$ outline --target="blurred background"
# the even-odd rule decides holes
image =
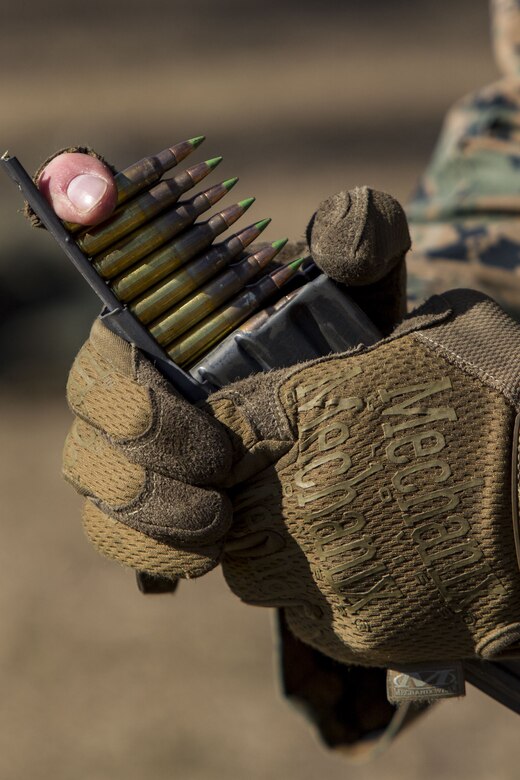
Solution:
[[[61,447],[70,419],[63,398],[67,369],[99,308],[96,300],[45,233],[31,230],[20,214],[21,198],[7,178],[0,179],[0,470],[2,541],[0,548],[0,778],[87,778],[94,780],[269,778],[431,779],[440,775],[478,780],[518,778],[517,716],[472,689],[463,701],[445,703],[397,741],[388,754],[369,765],[351,765],[322,748],[303,718],[283,702],[276,686],[270,613],[242,606],[226,589],[218,573],[182,586],[175,597],[142,597],[136,590],[132,575],[96,556],[81,534],[79,498],[59,479]],[[208,139],[190,162],[224,154],[218,177],[241,176],[236,199],[256,195],[252,218],[273,217],[269,238],[299,238],[320,200],[341,189],[367,184],[406,199],[428,158],[446,109],[458,96],[497,77],[488,41],[487,0],[415,0],[332,0],[288,2],[221,0],[117,0],[76,4],[50,0],[44,3],[3,3],[0,8],[1,144],[32,170],[57,147],[89,143],[119,167],[188,137],[204,133]]]

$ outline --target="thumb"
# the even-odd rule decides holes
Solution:
[[[117,189],[111,171],[102,161],[91,155],[73,152],[66,152],[53,158],[43,169],[39,175],[37,183],[39,188],[61,219],[83,225],[91,225],[96,224],[108,218],[114,209],[117,201]]]

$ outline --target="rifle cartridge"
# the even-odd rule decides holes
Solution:
[[[222,161],[223,157],[216,157],[186,169],[170,179],[163,180],[150,189],[141,194],[119,209],[107,220],[100,225],[90,228],[81,233],[76,240],[79,246],[85,254],[92,255],[97,254],[154,217],[176,202],[182,195],[205,177]]]
[[[274,314],[279,311],[295,297],[299,293],[299,288],[281,298],[273,304],[265,308],[254,314],[237,328],[236,332],[242,334],[250,334],[256,331]]]
[[[187,156],[205,140],[205,136],[198,136],[167,148],[154,155],[148,156],[136,162],[119,172],[115,174],[114,178],[117,190],[117,207],[128,200],[139,192],[160,179],[164,173],[174,167]],[[83,229],[84,225],[63,221],[64,226],[71,232],[75,233]]]
[[[120,205],[143,189],[161,178],[163,174],[175,166],[184,159],[205,140],[205,136],[201,135],[167,148],[152,156],[146,157],[130,166],[114,176],[118,192],[118,205]]]
[[[258,309],[262,303],[292,278],[305,258],[299,258],[278,269],[267,276],[263,277],[253,284],[248,286],[238,295],[221,308],[199,323],[179,338],[166,346],[166,351],[172,360],[179,366],[188,367],[201,357],[215,344]]]
[[[187,330],[199,323],[222,304],[230,299],[263,270],[265,269],[286,243],[288,239],[283,239],[248,255],[239,262],[231,266],[223,273],[219,275],[197,291],[192,297],[183,301],[150,326],[149,330],[153,337],[162,345],[167,345]]]
[[[160,283],[132,302],[129,307],[133,314],[139,318],[144,324],[151,322],[195,290],[234,260],[253,241],[257,238],[270,222],[270,219],[265,219],[246,228],[230,237],[226,240],[213,246],[203,254],[197,257],[182,268],[164,279]]]
[[[144,293],[154,284],[186,263],[199,252],[205,249],[217,235],[223,232],[242,216],[254,201],[254,198],[249,198],[226,208],[211,217],[206,222],[198,223],[178,237],[147,257],[113,282],[113,290],[122,301],[127,302]]]
[[[103,278],[110,279],[117,275],[177,235],[223,197],[236,181],[232,179],[218,184],[198,194],[189,200],[179,202],[176,207],[159,216],[94,258],[93,265]]]

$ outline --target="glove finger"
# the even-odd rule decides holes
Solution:
[[[146,488],[147,476],[145,469],[140,465],[131,463],[118,448],[111,445],[98,430],[78,418],[73,423],[65,442],[63,456],[63,475],[81,495],[95,496],[115,510],[124,508],[133,504]]]
[[[106,513],[130,527],[155,538],[182,546],[214,543],[223,536],[231,524],[232,514],[231,504],[227,496],[213,489],[207,489],[183,483],[129,461],[120,448],[116,447],[98,430],[81,420],[75,420],[65,444],[63,470],[64,476],[81,494],[91,497]]]
[[[179,550],[164,542],[153,539],[145,534],[124,525],[106,514],[90,501],[86,501],[83,514],[83,524],[86,535],[99,552],[109,559],[116,560],[122,565],[158,576],[175,579],[179,577],[185,578],[201,576],[215,567],[219,561],[220,547],[216,545],[206,547],[196,551]]]
[[[402,207],[391,195],[363,186],[347,192],[343,191],[323,201],[310,223],[307,232],[312,255],[318,267],[334,280],[347,286],[351,297],[358,304],[385,336],[389,334],[406,313],[406,279],[405,256],[411,245],[407,219]]]
[[[123,441],[137,438],[145,433],[151,426],[153,414],[150,392],[136,382],[135,362],[132,346],[116,335],[111,333],[97,320],[92,327],[91,336],[78,353],[69,375],[67,386],[67,399],[73,412],[96,427],[102,429],[113,441]]]
[[[224,478],[231,466],[231,445],[224,429],[210,415],[185,402],[140,352],[110,331],[99,320],[94,323],[89,340],[80,351],[71,371],[67,389],[69,404],[77,415],[105,433],[111,442],[117,443],[129,460],[174,478],[194,484],[214,483]]]

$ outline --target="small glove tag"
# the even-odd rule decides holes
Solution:
[[[389,702],[396,705],[411,701],[422,702],[445,698],[457,697],[465,695],[465,684],[462,664],[458,663],[443,665],[436,663],[426,663],[409,668],[387,669],[387,697]]]

